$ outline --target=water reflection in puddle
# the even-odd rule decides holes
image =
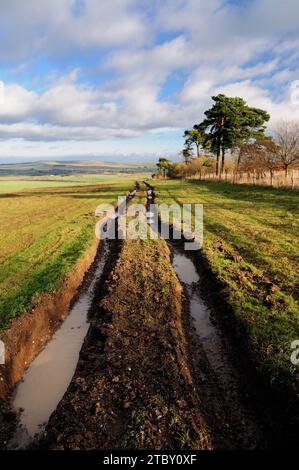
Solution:
[[[23,379],[17,387],[13,399],[12,406],[16,411],[20,411],[20,423],[15,434],[7,446],[12,449],[27,447],[34,438],[43,431],[51,414],[56,408],[63,396],[73,376],[78,360],[80,350],[89,327],[87,316],[92,302],[95,285],[101,276],[108,256],[108,246],[103,243],[102,255],[90,283],[75,302],[68,316],[49,342],[31,364],[25,374]]]
[[[173,266],[180,281],[184,283],[186,287],[189,299],[189,304],[190,312],[197,334],[199,337],[209,363],[216,374],[219,380],[225,387],[229,386],[232,391],[236,386],[234,376],[234,372],[230,364],[230,361],[225,352],[221,334],[214,320],[210,309],[201,296],[198,282],[200,279],[194,263],[185,253],[180,251],[175,247],[173,247]]]

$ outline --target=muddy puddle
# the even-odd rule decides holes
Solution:
[[[7,445],[9,449],[21,449],[27,446],[43,432],[50,416],[62,398],[74,374],[82,344],[89,328],[88,313],[92,303],[95,287],[101,276],[109,253],[108,244],[103,241],[100,253],[100,258],[96,263],[91,279],[87,278],[85,284],[74,303],[68,316],[41,352],[30,365],[21,381],[16,388],[12,401],[12,407],[19,415],[19,425],[14,435]]]
[[[173,266],[179,279],[185,286],[188,299],[188,305],[190,316],[202,349],[204,353],[210,369],[215,377],[215,384],[220,392],[222,402],[221,409],[228,418],[224,423],[228,430],[238,436],[238,445],[242,448],[253,449],[259,447],[264,444],[263,430],[251,405],[249,400],[242,398],[242,387],[240,381],[240,372],[236,366],[232,356],[232,352],[229,347],[218,322],[212,311],[201,292],[200,285],[200,278],[192,258],[185,254],[183,249],[170,243],[173,254]]]
[[[190,312],[196,332],[200,339],[208,361],[215,374],[223,386],[230,385],[230,392],[232,393],[235,386],[235,382],[234,371],[225,353],[224,348],[223,339],[218,327],[216,321],[213,317],[213,313],[201,297],[198,284],[200,279],[193,261],[184,254],[180,252],[174,247],[172,247],[173,253],[173,266],[180,281],[184,283],[186,287],[189,299],[189,308]]]

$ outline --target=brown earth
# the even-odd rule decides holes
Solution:
[[[195,389],[188,365],[186,340],[183,329],[182,295],[181,288],[170,262],[170,253],[164,241],[127,240],[124,244],[122,251],[113,271],[109,275],[103,292],[98,294],[90,329],[84,343],[74,377],[63,399],[50,419],[40,447],[54,449],[99,449],[124,448],[139,449],[143,448],[166,449],[211,449],[211,442],[201,411],[202,406]]]

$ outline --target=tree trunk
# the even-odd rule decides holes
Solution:
[[[224,170],[225,156],[225,149],[222,145],[222,155],[221,164],[221,168],[220,173],[222,174]]]
[[[219,166],[220,154],[220,150],[221,149],[217,150],[217,154],[216,165],[216,176],[218,176],[219,172]]]
[[[196,143],[197,153],[197,158],[201,157],[200,156],[199,150],[200,148],[200,144],[198,143]]]
[[[240,163],[241,163],[242,147],[240,146],[238,157],[237,161],[236,170],[237,172],[239,169]]]
[[[216,169],[216,176],[220,175],[219,174],[219,164],[220,160],[221,146],[221,138],[218,134],[217,139],[217,152]]]
[[[233,179],[233,183],[235,183],[236,177],[239,171],[241,161],[242,153],[242,145],[240,145],[238,157],[236,167],[234,170]]]

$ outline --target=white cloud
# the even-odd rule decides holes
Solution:
[[[23,119],[29,116],[34,106],[37,96],[33,91],[28,90],[21,86],[17,84],[10,84],[6,85],[5,83],[1,82],[1,95],[0,118],[0,122],[9,122],[18,121]]]
[[[125,83],[121,89],[109,94],[109,101],[107,98],[106,93],[95,87],[77,84],[74,79],[77,75],[71,74],[52,84],[43,93],[37,94],[15,84],[5,85],[5,101],[0,113],[0,136],[8,136],[11,131],[11,136],[17,136],[36,139],[41,138],[53,139],[56,131],[58,141],[62,138],[74,138],[74,134],[78,131],[78,139],[91,137],[101,139],[114,135],[115,137],[135,135],[142,131],[178,124],[179,118],[179,108],[174,104],[158,101],[159,88],[155,85],[134,81]],[[121,97],[122,101],[117,100]]]
[[[211,104],[210,97],[220,92],[245,98],[249,105],[264,108],[270,112],[274,120],[283,116],[298,118],[298,108],[291,103],[288,87],[291,81],[298,79],[299,7],[297,0],[257,0],[240,4],[218,0],[167,0],[160,2],[129,0],[114,0],[108,1],[84,0],[78,10],[75,0],[32,0],[28,3],[21,0],[11,0],[2,8],[0,22],[2,43],[0,59],[12,62],[15,83],[5,82],[5,100],[0,109],[0,139],[19,138],[36,141],[63,141],[90,142],[121,138],[133,138],[149,133],[153,135],[192,125],[202,119],[204,110]],[[39,57],[57,59],[54,72],[49,72],[38,92],[31,86],[18,83],[16,70],[20,73],[31,63],[37,65]],[[60,61],[71,57],[78,62],[70,73],[58,69]],[[96,79],[103,73],[109,73],[113,78],[99,85]],[[90,51],[95,54],[94,63],[84,62]],[[170,84],[170,93],[163,94]],[[174,85],[174,73],[179,77]],[[89,81],[89,71],[93,77]]]
[[[220,88],[212,90],[215,95],[216,94],[221,92],[230,96],[242,96],[247,101],[250,106],[261,108],[267,110],[271,117],[270,126],[276,123],[275,121],[283,119],[299,119],[299,107],[292,104],[289,93],[289,89],[287,89],[285,94],[280,101],[273,101],[271,98],[270,92],[256,85],[249,80],[231,83]]]
[[[11,0],[1,7],[0,23],[2,44],[6,44],[0,48],[0,58],[9,61],[26,57],[45,51],[50,55],[65,54],[75,48],[85,50],[90,47],[102,47],[123,45],[132,42],[136,45],[144,41],[147,30],[142,15],[132,9],[136,1],[126,0],[100,1],[96,0],[85,0],[81,15],[74,15],[74,8],[75,0],[31,0],[27,3],[22,0]]]
[[[135,137],[141,134],[137,131],[126,129],[101,128],[94,126],[75,127],[75,126],[62,127],[49,124],[39,124],[22,122],[9,125],[7,124],[0,124],[0,134],[2,139],[10,138],[14,139],[22,137],[22,138],[27,140],[54,141],[73,141],[104,140],[108,138],[117,137],[124,138]]]

